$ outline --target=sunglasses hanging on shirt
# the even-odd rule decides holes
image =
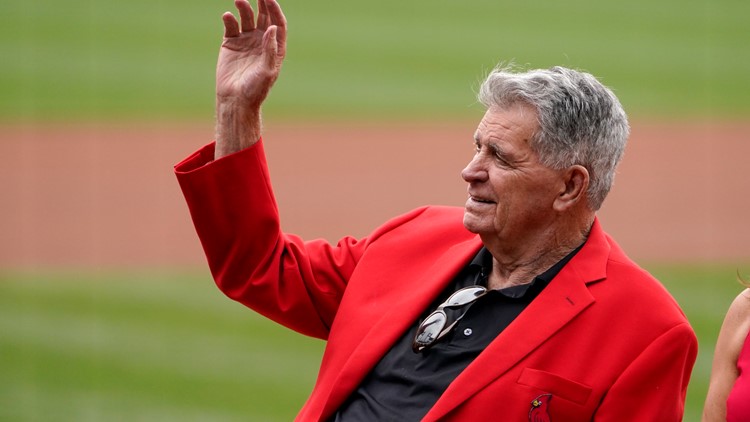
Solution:
[[[460,289],[452,294],[448,299],[438,306],[436,310],[429,314],[418,327],[411,347],[416,354],[432,346],[439,340],[451,331],[456,325],[465,315],[466,311],[462,313],[459,317],[446,327],[448,317],[443,309],[450,308],[458,308],[472,303],[487,293],[487,288],[476,285]]]

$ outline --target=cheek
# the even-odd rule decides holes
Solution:
[[[514,185],[512,182],[504,185],[505,190],[496,190],[498,201],[495,211],[496,225],[504,225],[510,223],[519,223],[537,220],[540,215],[544,214],[551,209],[554,198],[547,186],[518,182]]]
[[[495,230],[499,230],[504,227],[505,227],[514,220],[518,218],[518,214],[514,216],[513,212],[514,208],[513,205],[513,201],[509,198],[503,199],[495,207],[493,219]]]

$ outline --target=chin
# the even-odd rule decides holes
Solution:
[[[464,227],[471,233],[479,234],[482,230],[481,229],[482,223],[481,225],[481,220],[470,214],[466,213],[464,214],[463,223]]]

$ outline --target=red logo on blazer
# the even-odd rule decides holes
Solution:
[[[550,418],[548,407],[551,400],[552,396],[551,394],[542,394],[534,399],[531,403],[531,408],[529,412],[529,422],[551,422],[551,416]]]

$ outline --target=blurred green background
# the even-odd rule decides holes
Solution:
[[[453,118],[472,115],[473,92],[482,76],[501,60],[535,68],[562,65],[587,70],[615,88],[628,111],[635,116],[746,115],[750,108],[750,68],[748,20],[750,4],[743,0],[680,0],[612,2],[573,0],[562,2],[477,0],[464,2],[433,0],[363,2],[348,0],[287,0],[282,2],[290,27],[288,61],[268,105],[268,114],[287,117],[322,118],[351,117],[418,118]],[[6,120],[211,118],[213,109],[212,82],[216,54],[222,32],[220,13],[233,9],[232,1],[166,0],[134,0],[124,3],[76,0],[60,2],[8,0],[0,4],[0,51],[4,60],[0,73],[0,116]]]
[[[547,1],[423,1],[283,0],[282,5],[290,23],[289,54],[283,72],[265,111],[278,119],[332,120],[413,119],[445,121],[477,116],[473,94],[483,75],[500,60],[534,68],[561,65],[587,70],[614,88],[626,108],[635,119],[747,118],[750,111],[749,3],[743,0],[602,2],[593,0]],[[312,387],[323,344],[283,330],[227,300],[211,284],[207,270],[60,271],[53,268],[0,272],[0,421],[202,420],[291,421]],[[75,0],[58,2],[8,0],[0,4],[0,123],[67,121],[211,121],[213,113],[213,71],[221,33],[220,13],[232,9],[231,1],[197,1],[132,0],[126,3]],[[680,265],[653,262],[643,265],[662,280],[683,306],[699,336],[701,351],[689,393],[686,421],[698,421],[706,389],[714,340],[727,306],[742,287],[734,282],[738,265],[706,264]]]

